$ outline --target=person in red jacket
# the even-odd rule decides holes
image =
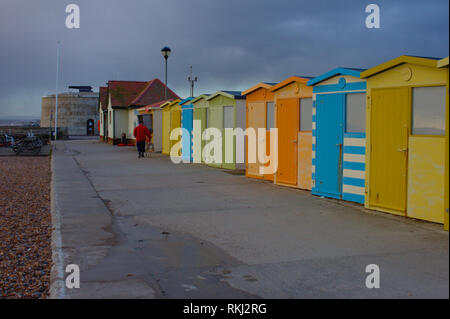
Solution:
[[[136,144],[138,153],[138,158],[144,157],[145,149],[146,138],[151,138],[150,133],[148,129],[143,123],[142,119],[139,120],[139,125],[135,128],[133,134],[136,140]]]

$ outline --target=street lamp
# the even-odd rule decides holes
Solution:
[[[167,100],[167,60],[171,53],[171,49],[168,47],[163,47],[161,50],[161,54],[162,54],[165,60],[165,100]]]
[[[60,57],[60,41],[57,41],[57,47],[56,72],[56,81],[55,100],[55,128],[54,132],[55,136],[54,138],[55,142],[55,150],[56,148],[57,133],[58,123],[58,97],[59,81],[59,77]]]

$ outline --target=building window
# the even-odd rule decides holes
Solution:
[[[346,94],[346,132],[351,133],[364,133],[366,128],[366,112],[365,114],[366,106],[365,100],[366,94],[364,93],[353,93],[349,94]]]
[[[274,102],[267,102],[266,105],[266,115],[267,113],[266,120],[266,129],[269,130],[272,128],[274,128]]]
[[[300,131],[312,131],[312,98],[302,98],[300,101]]]
[[[445,106],[446,86],[438,86],[436,87],[418,87],[412,89],[412,134],[417,135],[445,135]]]
[[[112,118],[111,114],[111,111],[108,111],[109,124],[111,124],[112,121],[111,116]]]
[[[234,128],[234,107],[232,106],[224,106],[223,109],[223,127],[226,128]]]
[[[209,118],[208,119],[209,113],[209,111],[206,107],[205,112],[205,128],[208,128]]]

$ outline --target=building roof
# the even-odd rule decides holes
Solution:
[[[147,82],[141,81],[108,81],[108,91],[111,101],[112,107],[128,107],[129,105],[144,88]]]
[[[297,82],[305,84],[308,84],[306,83],[314,77],[304,76],[292,76],[275,85],[270,88],[270,91],[276,91],[290,84],[290,83]]]
[[[414,56],[404,55],[374,67],[365,71],[361,73],[360,78],[367,78],[395,67],[399,65],[407,63],[421,65],[431,67],[436,67],[437,61],[440,58],[428,57],[422,57]]]
[[[178,103],[182,100],[178,99],[174,99],[176,100],[167,100],[165,103],[161,104],[160,108],[164,108],[168,106],[171,107],[175,105],[180,104]]]
[[[211,94],[202,94],[196,97],[192,100],[191,99],[191,103],[194,103],[203,99],[207,99],[210,95]]]
[[[195,98],[193,97],[190,97],[183,99],[178,103],[183,106],[185,104],[193,100]]]
[[[160,109],[160,108],[163,104],[172,102],[174,100],[172,99],[167,99],[169,100],[165,100],[159,101],[155,103],[141,107],[137,109],[140,112],[147,112],[151,109]]]
[[[70,86],[67,88],[72,89],[76,89],[80,91],[78,92],[92,92],[92,86]]]
[[[148,105],[164,100],[164,90],[165,86],[158,78],[150,81],[108,81],[108,90],[111,100],[112,107],[121,107],[125,108],[132,107],[136,107]],[[167,88],[168,97],[174,99],[179,98],[173,91]]]
[[[359,78],[362,71],[363,72],[367,70],[368,69],[350,68],[338,67],[327,72],[308,81],[306,85],[310,86],[314,85],[328,79],[338,75],[348,75],[353,76]]]
[[[148,105],[165,99],[165,84],[160,81],[159,79],[155,78],[154,80],[148,81],[143,90],[138,94],[134,100],[130,102],[129,106],[139,106]],[[179,99],[180,97],[169,88],[167,86],[167,97],[170,99]]]
[[[233,99],[245,99],[245,96],[243,96],[241,91],[230,91],[225,90],[221,91],[218,91],[213,94],[206,99],[207,101],[211,100],[220,95],[223,96]]]
[[[273,86],[277,84],[276,83],[262,82],[259,83],[246,90],[242,92],[242,95],[247,95],[261,88],[268,89],[269,89]]]
[[[447,67],[449,66],[449,57],[447,57],[437,61],[437,66],[438,68]]]
[[[102,110],[106,110],[108,106],[108,87],[100,87],[99,90],[99,101],[101,104]]]

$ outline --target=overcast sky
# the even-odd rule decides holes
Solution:
[[[338,66],[369,68],[403,54],[440,57],[448,56],[449,44],[449,0],[315,0],[276,0],[68,0],[0,0],[0,115],[29,115],[40,116],[41,96],[55,93],[56,53],[56,41],[61,40],[61,56],[60,91],[67,91],[68,85],[91,85],[96,89],[110,80],[149,80],[157,77],[164,81],[164,63],[159,49],[167,45],[173,50],[169,62],[169,86],[183,98],[189,94],[188,72],[191,64],[198,79],[194,93],[208,93],[222,89],[243,90],[261,81],[276,82],[292,75],[318,75]],[[379,4],[381,13],[381,29],[367,29],[365,7],[371,3]],[[80,29],[67,29],[65,7],[71,3],[79,5],[81,13]]]

